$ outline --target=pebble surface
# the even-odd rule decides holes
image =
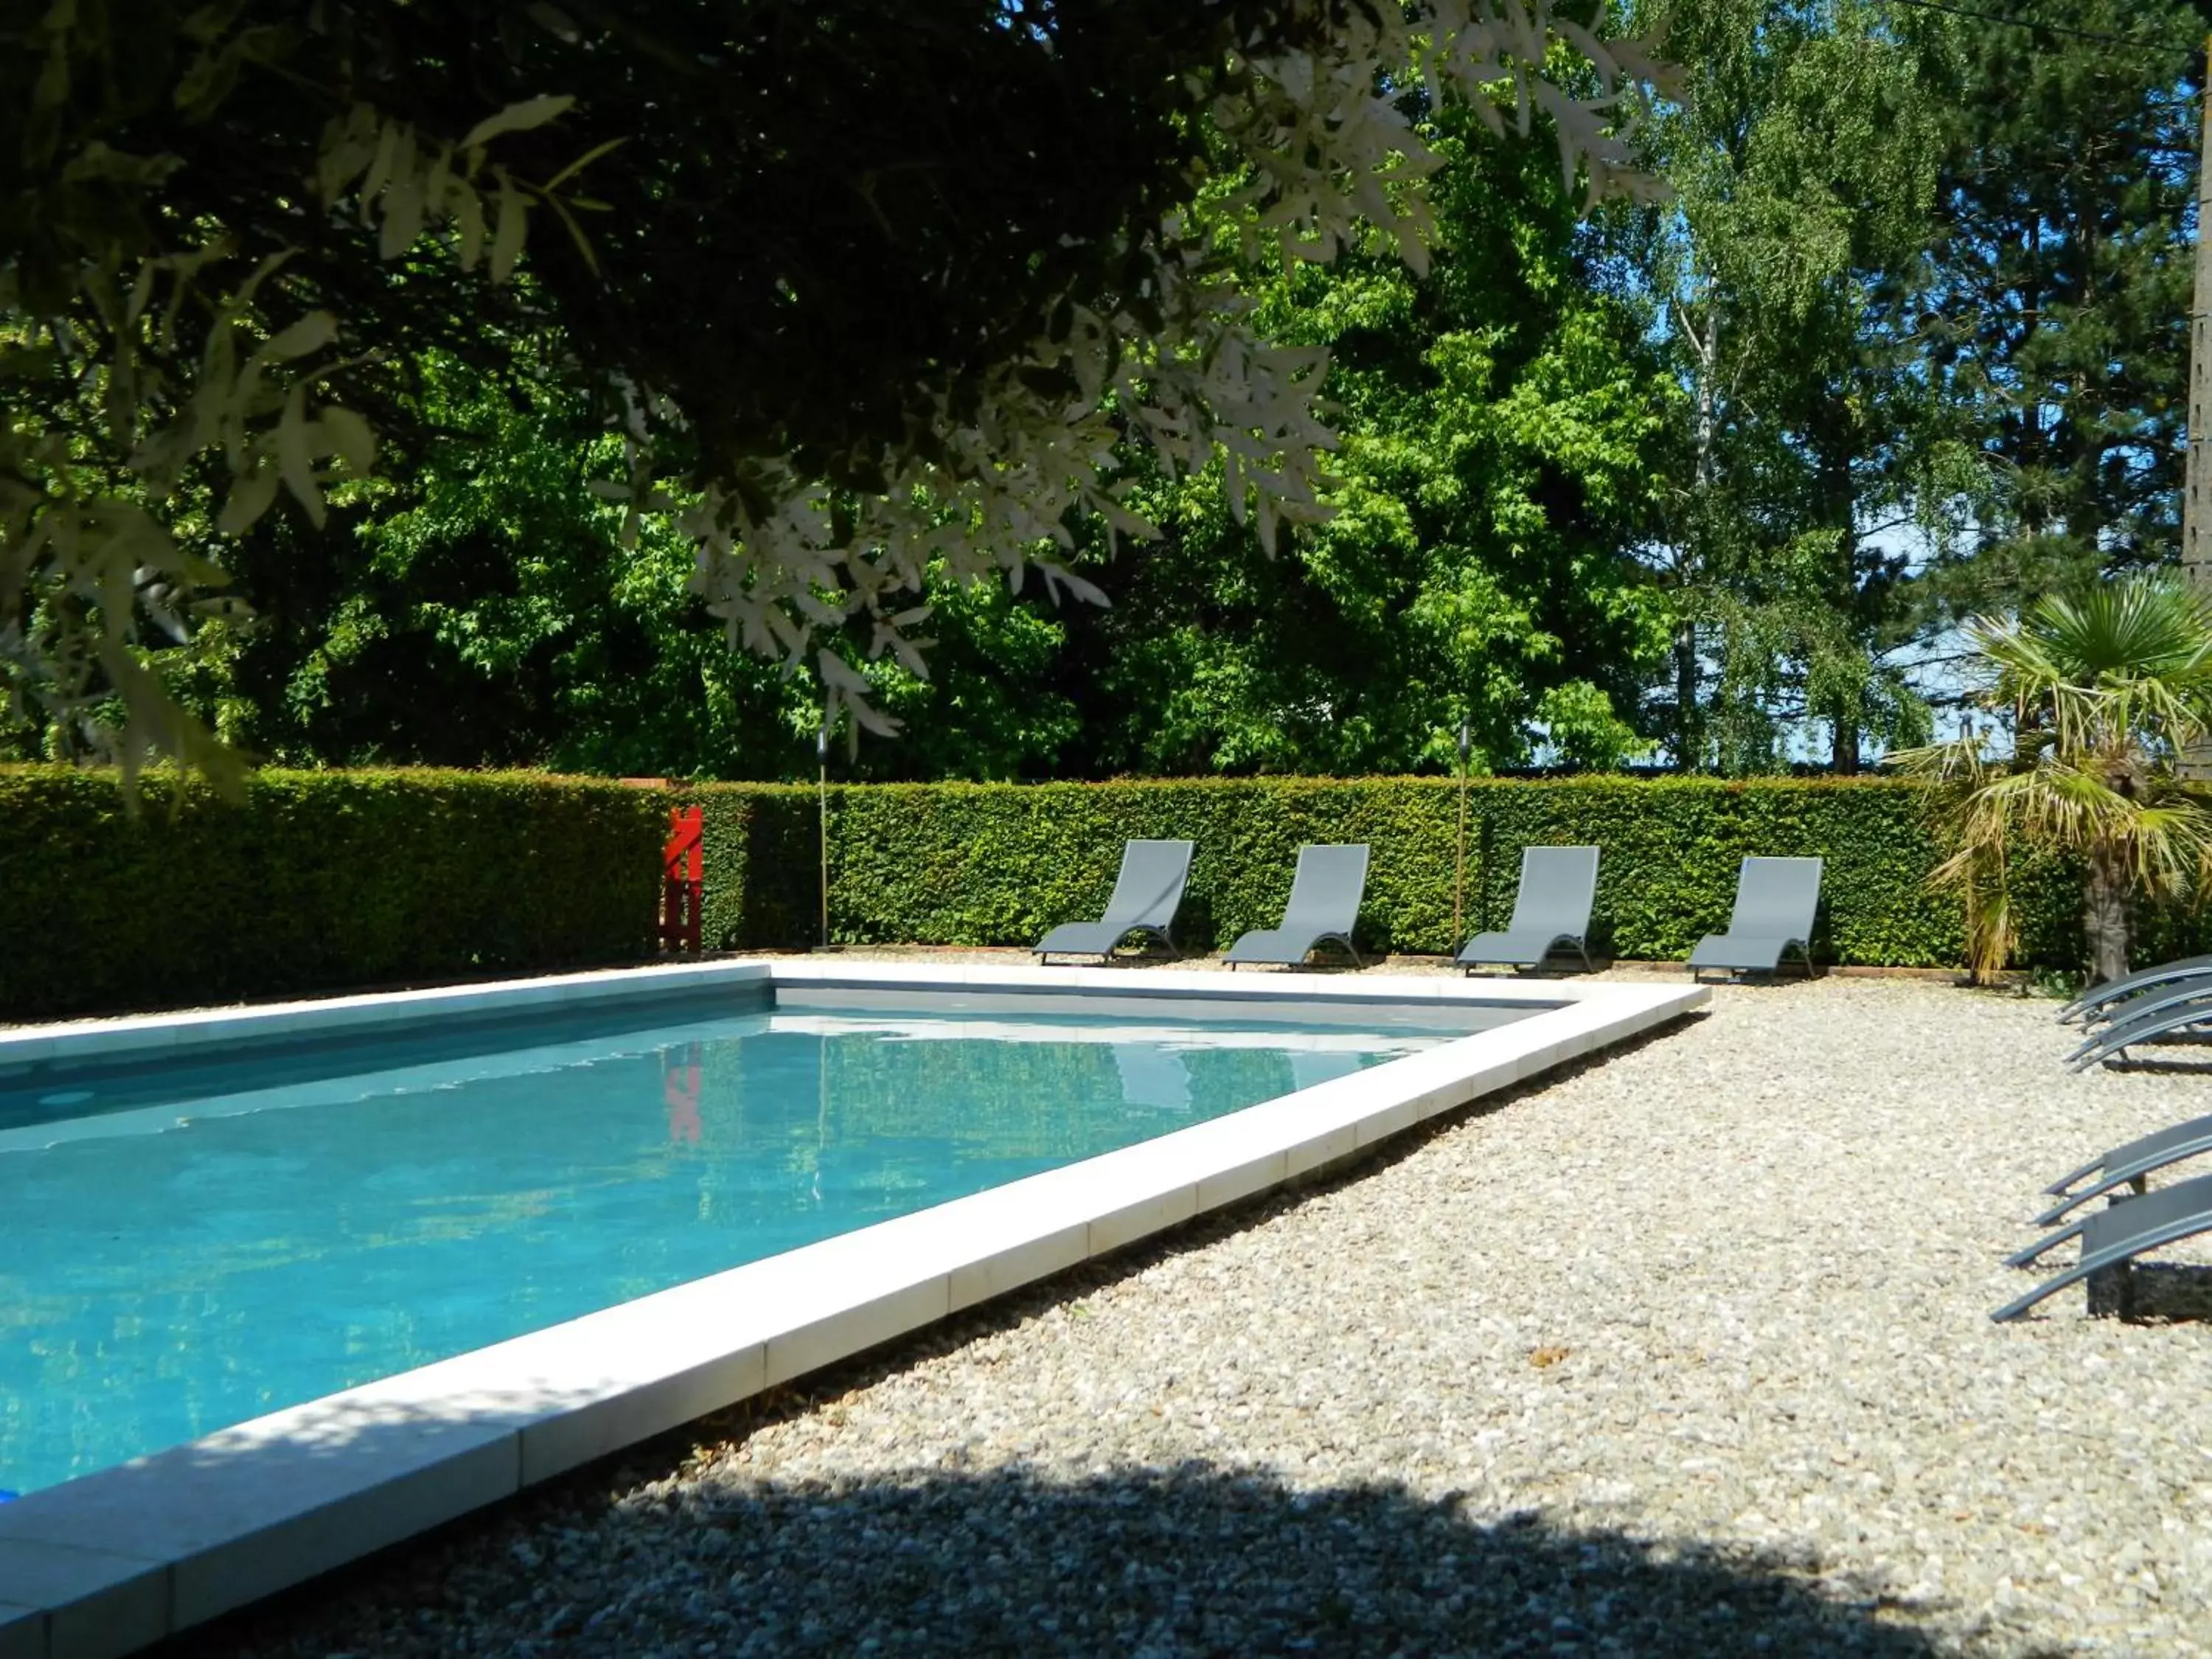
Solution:
[[[1409,1136],[1350,1175],[1248,1206],[1013,1297],[180,1641],[185,1651],[237,1658],[841,1654],[2212,1655],[2212,1323],[2089,1319],[2076,1290],[2012,1327],[1986,1315],[2033,1281],[1998,1258],[2026,1240],[2042,1184],[2112,1143],[2212,1108],[2212,1073],[2172,1064],[2071,1077],[2049,1000],[1874,979],[1719,988],[1710,1013]]]

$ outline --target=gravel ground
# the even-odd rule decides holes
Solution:
[[[2069,1078],[2051,1003],[1892,981],[1721,989],[1710,1015],[1429,1131],[1352,1176],[1212,1221],[894,1347],[187,1640],[190,1652],[257,1659],[464,1654],[593,1656],[896,1653],[2212,1654],[2212,1324],[2087,1319],[2077,1291],[2023,1326],[1993,1327],[1985,1313],[2030,1281],[1996,1259],[2022,1240],[2042,1182],[2107,1144],[2212,1107],[2212,1074],[2171,1067]]]

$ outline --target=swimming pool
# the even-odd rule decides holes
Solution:
[[[1417,1124],[1695,1010],[1710,994],[1690,985],[869,964],[816,959],[700,963],[0,1033],[0,1170],[76,1171],[38,1195],[41,1265],[29,1273],[28,1178],[0,1201],[4,1307],[36,1304],[66,1277],[112,1297],[84,1330],[67,1306],[0,1331],[0,1421],[59,1422],[70,1468],[143,1443],[260,1405],[297,1327],[337,1338],[339,1375],[376,1376],[0,1503],[0,1659],[111,1659],[585,1464],[1207,1212],[1346,1162]],[[973,1121],[913,1082],[951,1071],[961,1044],[978,1045],[1000,1079],[1001,1116]],[[384,1368],[501,1328],[523,1333],[383,1376]],[[774,1253],[720,1269],[745,1217]],[[136,1369],[155,1385],[136,1397],[109,1382]],[[966,1195],[928,1199],[933,1169]],[[443,1255],[443,1290],[411,1269]]]
[[[459,1054],[435,1031],[390,1034],[369,1047],[46,1079],[0,1093],[0,1490],[27,1492],[287,1407],[1228,1113],[1435,1045],[1447,1031],[1311,1030],[1285,1024],[929,1012],[776,1012],[665,1020],[649,1006],[628,1011],[642,1028],[580,1036],[538,1021],[518,1043]]]

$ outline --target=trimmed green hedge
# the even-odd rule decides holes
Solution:
[[[422,771],[261,772],[234,801],[198,783],[148,775],[134,814],[113,775],[52,767],[0,768],[0,1019],[224,1001],[394,982],[637,960],[650,949],[667,799],[608,782],[517,775]]]
[[[649,956],[668,807],[696,801],[705,808],[705,943],[720,950],[801,946],[818,938],[817,796],[805,786],[700,785],[657,790],[544,775],[418,771],[261,773],[234,801],[197,784],[150,776],[134,814],[112,775],[41,768],[0,768],[0,1018],[26,1018],[633,961]],[[1098,914],[1127,837],[1187,836],[1198,848],[1177,936],[1188,949],[1215,948],[1279,919],[1300,843],[1364,840],[1375,849],[1358,937],[1363,951],[1451,951],[1456,787],[1448,779],[1267,780],[1023,785],[842,787],[831,792],[831,933],[837,941],[1027,945],[1056,922]],[[1623,957],[1680,958],[1703,933],[1725,925],[1738,862],[1747,854],[1818,854],[1828,861],[1816,953],[1832,962],[1941,967],[1961,960],[1959,906],[1923,885],[1941,852],[1915,786],[1887,780],[1586,779],[1478,781],[1468,789],[1466,934],[1506,922],[1523,844],[1590,842],[1603,848],[1594,943]],[[2025,963],[2070,968],[2080,961],[2079,884],[2068,867],[2031,859],[2017,872]],[[2144,916],[2138,955],[2147,961],[2207,945],[2198,916]]]
[[[1374,851],[1358,939],[1363,950],[1443,953],[1455,948],[1452,924],[1457,787],[1449,779],[1399,778],[1351,781],[1268,779],[1140,781],[1102,784],[861,786],[831,790],[831,937],[846,943],[1029,944],[1054,922],[1097,914],[1108,896],[1125,838],[1182,837],[1198,848],[1177,936],[1188,948],[1216,948],[1279,919],[1300,843],[1367,841]],[[1468,893],[1462,935],[1507,921],[1524,844],[1589,842],[1604,849],[1595,924],[1601,948],[1626,957],[1681,957],[1704,933],[1726,926],[1739,860],[1746,854],[1820,854],[1827,861],[1818,951],[1826,960],[1888,965],[1951,966],[1962,960],[1960,907],[1923,886],[1941,854],[1923,819],[1918,787],[1884,779],[1724,781],[1595,777],[1547,781],[1478,781],[1468,787]],[[708,939],[733,948],[811,943],[817,933],[816,801],[806,788],[707,786],[685,793],[707,808]],[[2066,868],[2028,860],[2017,875],[2024,913],[2022,960],[2069,964],[2079,958],[2078,890]],[[2151,930],[2164,945],[2193,930],[2168,921]]]
[[[816,790],[796,785],[708,785],[678,787],[669,799],[678,805],[699,805],[702,810],[703,891],[702,938],[708,949],[777,948],[819,943],[820,842]]]

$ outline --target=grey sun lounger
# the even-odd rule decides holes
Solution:
[[[2040,1301],[2104,1268],[2118,1266],[2154,1249],[2212,1231],[2212,1175],[2197,1177],[2094,1211],[2008,1260],[2021,1266],[2069,1237],[2081,1238],[2080,1258],[2075,1265],[1990,1315],[1998,1322],[2018,1319]]]
[[[1277,929],[1249,932],[1237,939],[1224,960],[1232,967],[1248,963],[1302,964],[1315,948],[1333,940],[1352,955],[1355,966],[1363,965],[1351,939],[1361,902],[1370,851],[1365,843],[1302,846],[1282,923]]]
[[[2090,988],[2060,1010],[2056,1018],[2059,1023],[2094,1023],[2102,1018],[2116,1017],[2124,1011],[2117,1006],[2161,987],[2202,978],[2212,985],[2212,956],[2200,956],[2173,961]]]
[[[2212,981],[2185,981],[2164,994],[2148,994],[2129,1000],[2116,1011],[2114,1018],[2091,1030],[2065,1060],[2075,1073],[2120,1054],[2124,1049],[2212,1022]]]
[[[1506,931],[1478,933],[1459,952],[1455,962],[1466,969],[1480,965],[1540,966],[1558,946],[1571,945],[1581,957],[1585,970],[1591,966],[1586,944],[1600,855],[1594,846],[1532,846],[1524,848],[1514,910]]]
[[[1091,955],[1105,957],[1131,933],[1157,937],[1172,951],[1171,927],[1187,882],[1194,844],[1187,840],[1133,840],[1126,842],[1120,872],[1103,917],[1096,922],[1066,923],[1051,930],[1032,950],[1040,961],[1051,955]]]
[[[2044,1189],[2062,1201],[2035,1218],[2033,1225],[2053,1226],[2081,1205],[2127,1185],[2141,1195],[2147,1175],[2203,1152],[2212,1152],[2212,1115],[2189,1120],[2116,1147]],[[2041,1243],[2010,1260],[2011,1265],[2024,1265],[2050,1246]]]
[[[1778,971],[1784,956],[1793,947],[1803,955],[1808,977],[1814,970],[1808,947],[1817,908],[1823,864],[1819,857],[1747,857],[1742,861],[1730,924],[1726,933],[1705,936],[1687,960],[1694,980],[1708,970]]]

